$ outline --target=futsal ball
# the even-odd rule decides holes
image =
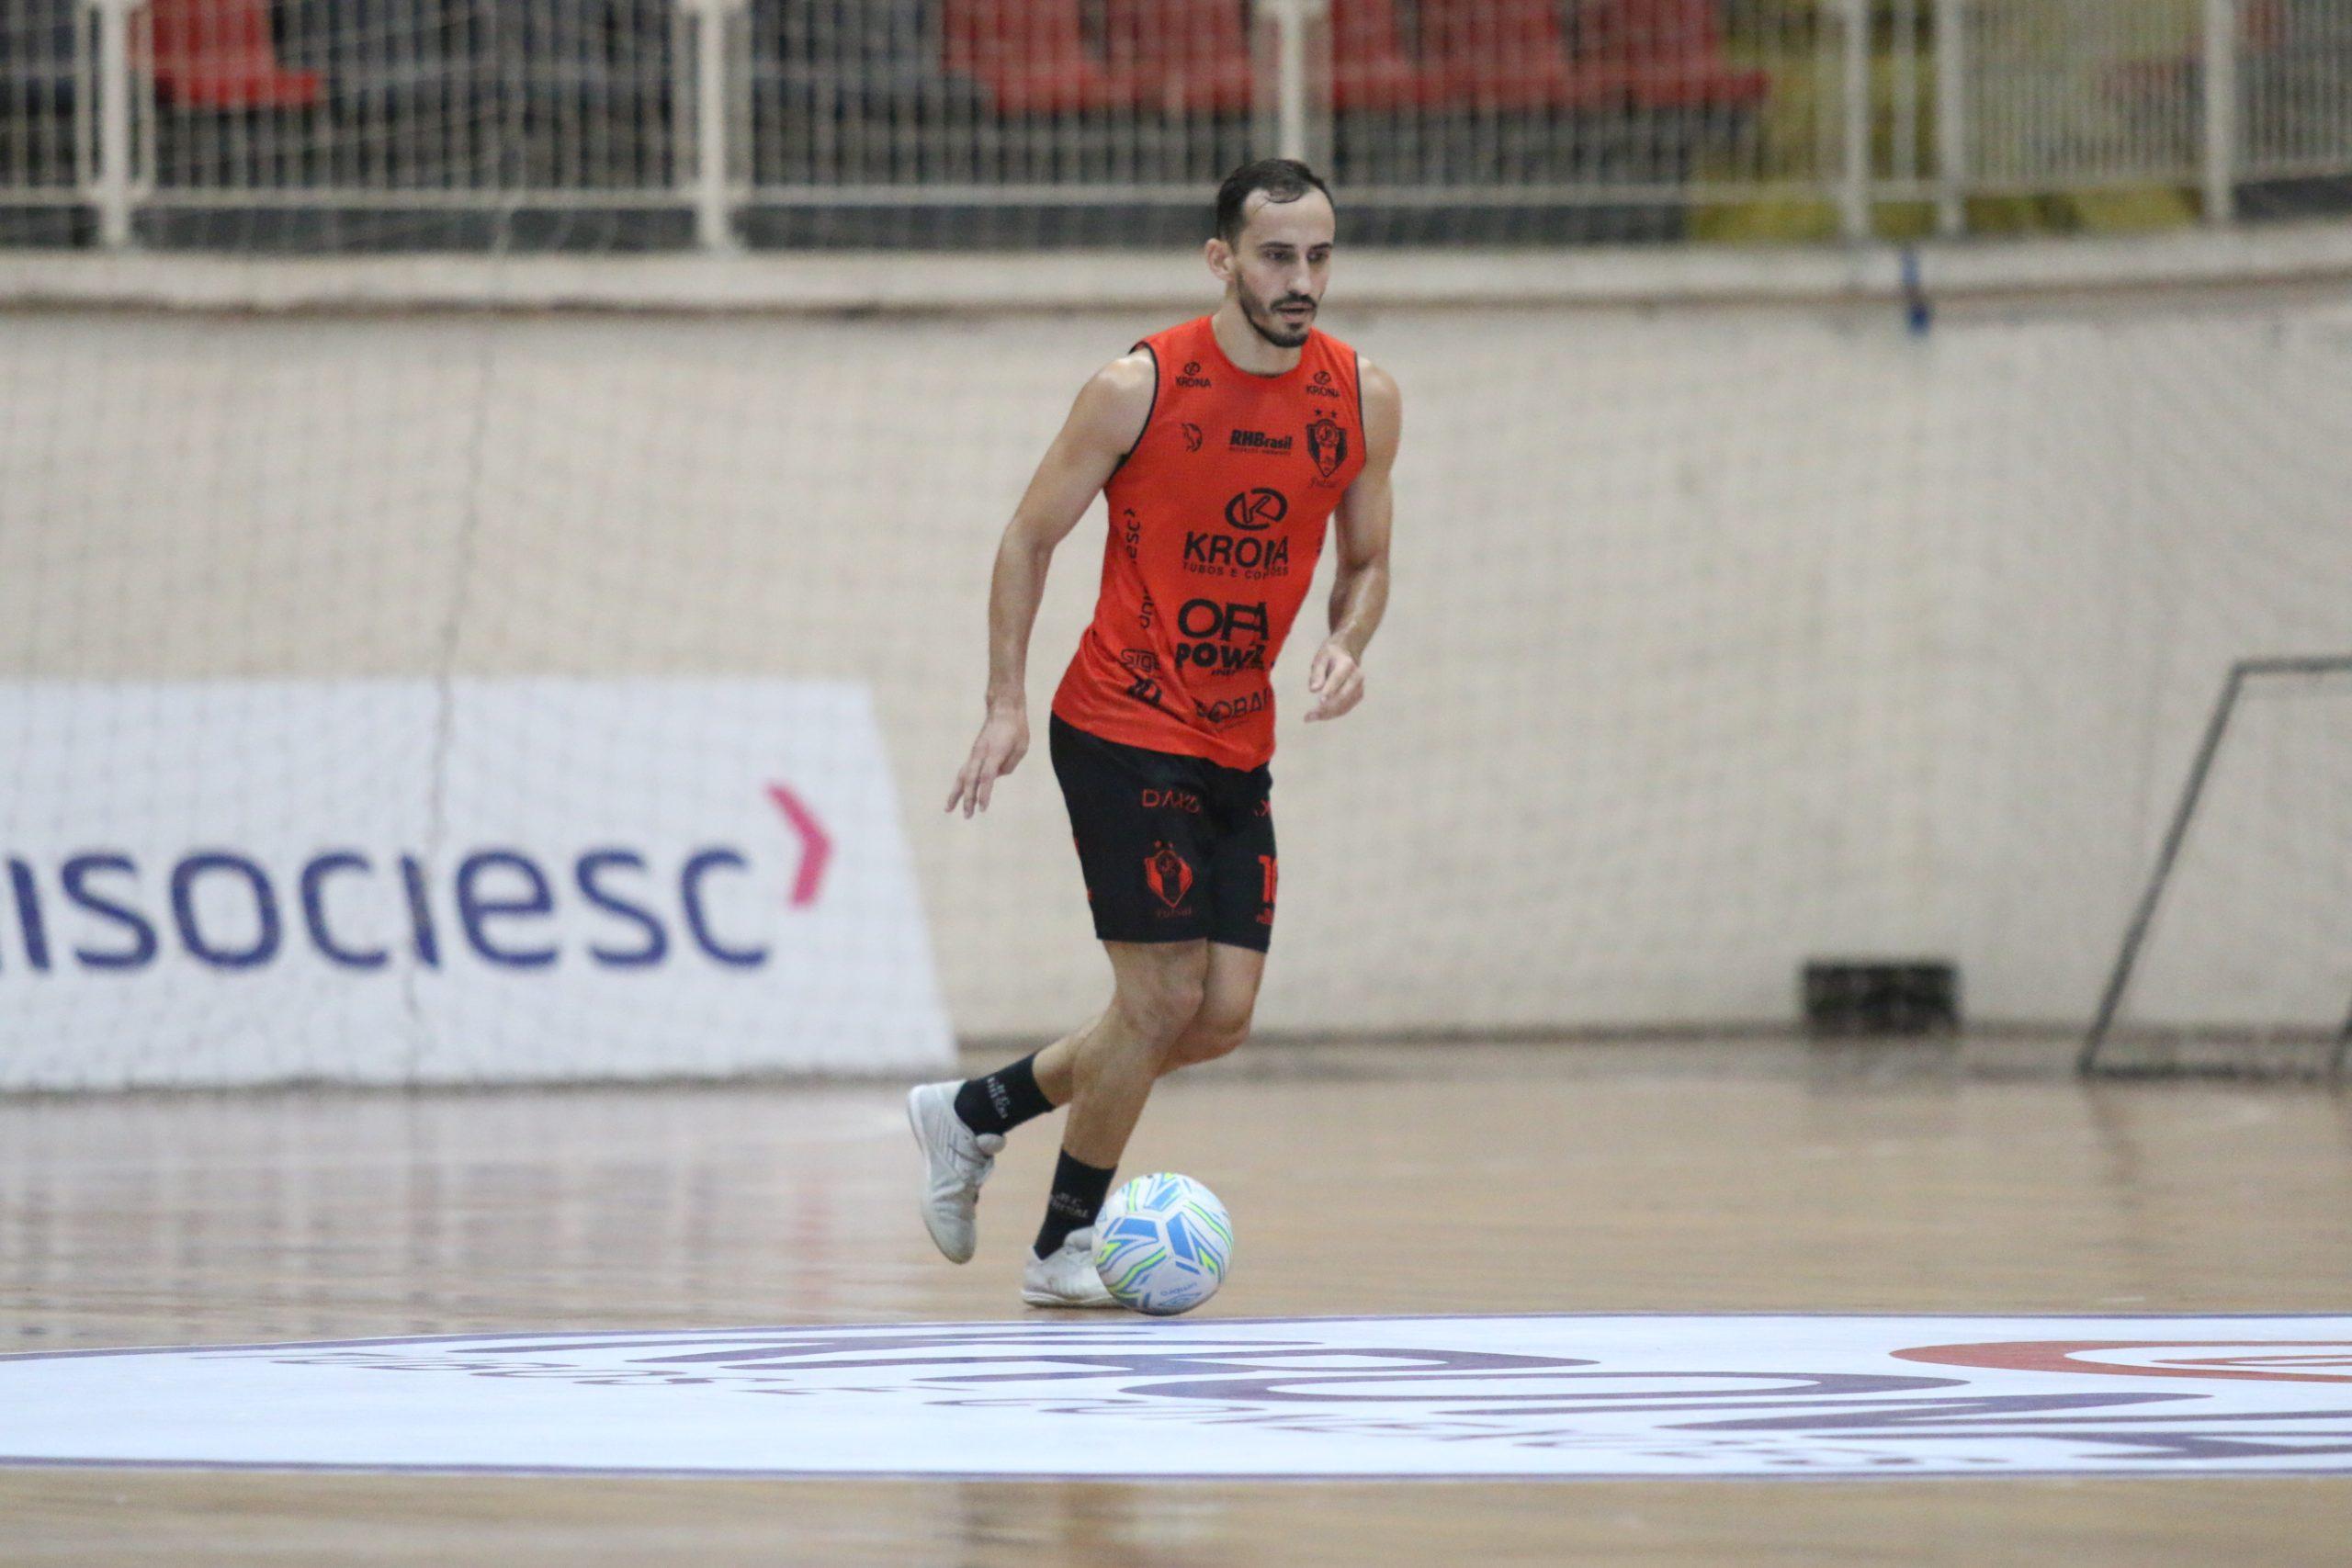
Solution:
[[[1174,1315],[1202,1304],[1216,1292],[1227,1269],[1232,1247],[1231,1225],[1225,1207],[1208,1189],[1188,1177],[1167,1172],[1135,1177],[1112,1194],[1095,1221],[1094,1263],[1104,1285],[1119,1303],[1149,1315]]]

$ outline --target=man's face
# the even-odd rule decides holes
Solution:
[[[1253,194],[1246,207],[1243,231],[1228,249],[1222,241],[1212,241],[1213,262],[1220,252],[1225,265],[1218,267],[1251,327],[1267,342],[1281,348],[1298,348],[1306,342],[1328,282],[1336,219],[1330,200],[1319,191],[1313,190],[1291,202],[1273,202],[1263,192]]]

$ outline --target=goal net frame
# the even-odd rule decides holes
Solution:
[[[2208,783],[2243,696],[2253,682],[2315,676],[2352,675],[2352,653],[2245,658],[2233,662],[2211,711],[2147,882],[2124,934],[2097,1010],[2077,1057],[2077,1074],[2086,1077],[2262,1076],[2265,1070],[2253,1060],[2188,1065],[2171,1058],[2120,1063],[2109,1049],[2118,1014],[2193,825]],[[2346,1012],[2328,1050],[2326,1075],[2340,1079],[2352,1048],[2352,998],[2346,998]]]

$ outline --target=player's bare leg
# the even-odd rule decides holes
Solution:
[[[1267,955],[1262,952],[1219,942],[1210,942],[1203,1000],[1190,1025],[1170,1046],[1160,1063],[1161,1075],[1227,1055],[1248,1039]]]
[[[1062,1146],[1091,1165],[1115,1165],[1138,1119],[1165,1055],[1198,1016],[1205,993],[1209,943],[1200,941],[1163,944],[1105,943],[1115,975],[1114,996],[1102,1021],[1072,1048],[1072,1092]]]
[[[1248,1039],[1266,961],[1265,953],[1220,942],[1208,942],[1202,1001],[1190,1024],[1162,1055],[1159,1076],[1229,1055]],[[1101,1023],[1099,1017],[1040,1051],[1033,1060],[1035,1080],[1049,1100],[1057,1106],[1067,1104],[1073,1095],[1079,1044]]]
[[[1077,1054],[1080,1045],[1108,1017],[1107,1007],[1105,1012],[1040,1050],[1032,1060],[1035,1077],[1041,1090],[1057,1107],[1068,1104],[1075,1092]]]
[[[1198,941],[1165,944],[1105,942],[1114,974],[1114,993],[1109,1007],[1091,1029],[1042,1053],[1035,1067],[1040,1089],[1069,1083],[1069,1114],[1046,1213],[1023,1276],[1023,1297],[1033,1305],[1112,1305],[1091,1262],[1092,1222],[1105,1198],[1114,1171],[1170,1053],[1199,1016],[1205,995],[1210,944]]]
[[[935,1166],[925,1197],[925,1218],[944,1253],[958,1262],[969,1258],[976,1242],[976,1200],[1007,1131],[1046,1110],[1069,1104],[1077,1095],[1082,1058],[1098,1077],[1106,1065],[1114,1089],[1131,1077],[1124,1064],[1140,1043],[1161,1034],[1185,996],[1170,995],[1161,967],[1190,971],[1193,952],[1204,946],[1199,1000],[1189,1023],[1159,1051],[1153,1077],[1227,1055],[1247,1039],[1266,955],[1223,942],[1165,945],[1109,944],[1116,976],[1124,961],[1135,976],[1104,1012],[1025,1059],[978,1079],[922,1086],[909,1098],[919,1143]],[[1083,1164],[1114,1168],[1126,1137],[1107,1156],[1102,1119],[1091,1116],[1085,1148],[1102,1158],[1090,1162],[1066,1141],[1064,1147]],[[1121,1113],[1130,1134],[1142,1102],[1128,1092],[1116,1097],[1133,1101],[1133,1109]],[[1099,1045],[1094,1041],[1108,1024],[1111,1034]]]

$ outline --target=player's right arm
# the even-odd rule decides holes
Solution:
[[[1025,684],[1026,653],[1052,554],[1085,513],[1124,457],[1140,438],[1156,394],[1157,367],[1149,352],[1139,350],[1105,366],[1081,389],[1059,434],[1039,465],[1000,542],[992,573],[989,619],[989,672],[984,721],[945,807],[967,817],[989,807],[995,779],[1014,770],[1029,748]]]

